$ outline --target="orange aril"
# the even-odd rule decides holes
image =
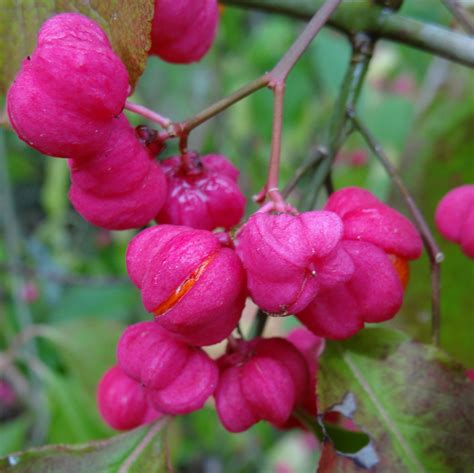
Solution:
[[[157,317],[163,315],[174,307],[192,288],[197,282],[214,258],[214,254],[207,258],[194,270],[189,274],[186,278],[169,297],[156,308],[153,310],[153,314]]]
[[[387,254],[387,255],[395,269],[405,290],[409,282],[410,274],[409,262],[405,259],[393,254]]]

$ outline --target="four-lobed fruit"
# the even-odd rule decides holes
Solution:
[[[355,334],[367,323],[381,322],[391,319],[398,311],[402,303],[407,261],[418,258],[422,250],[422,241],[416,229],[408,219],[380,201],[368,191],[358,188],[345,188],[333,193],[324,208],[339,214],[344,224],[344,233],[342,247],[351,258],[354,266],[354,272],[352,278],[344,283],[324,290],[301,312],[297,314],[298,319],[318,336],[335,339],[347,338]],[[400,275],[400,267],[404,271]]]
[[[246,294],[245,273],[239,260],[233,249],[223,246],[217,235],[207,231],[172,225],[161,225],[146,229],[133,238],[128,247],[126,256],[127,268],[131,280],[141,291],[142,299],[145,309],[153,314],[157,323],[176,334],[184,341],[192,345],[204,346],[219,342],[231,334],[240,318],[245,302]]]
[[[219,383],[215,392],[216,408],[219,417],[225,428],[231,432],[242,432],[261,420],[266,420],[278,426],[282,426],[288,421],[295,406],[302,401],[308,388],[309,374],[304,358],[292,344],[281,338],[255,338],[250,341],[239,340],[232,346],[228,346],[227,353],[218,360],[220,372]]]
[[[72,12],[53,16],[44,24],[38,35],[38,43],[34,52],[23,61],[22,67],[9,89],[7,97],[7,109],[12,126],[20,138],[41,152],[51,156],[85,158],[99,151],[108,137],[113,127],[113,119],[123,108],[128,92],[128,74],[119,57],[115,55],[107,38],[98,25],[86,17]]]
[[[138,382],[126,375],[119,366],[113,366],[104,374],[99,383],[97,393],[97,404],[102,417],[112,428],[119,430],[129,430],[157,419],[163,415],[154,408],[148,400],[144,389]]]
[[[155,0],[155,9],[151,35],[152,43],[150,54],[157,55],[162,59],[172,63],[185,64],[199,61],[209,50],[215,38],[219,19],[218,5],[217,0]]]
[[[217,385],[218,377],[218,370],[214,361],[200,348],[189,346],[178,339],[173,333],[169,332],[154,321],[138,323],[127,328],[120,338],[117,349],[117,357],[119,365],[124,372],[142,386],[148,400],[155,410],[163,413],[175,415],[189,413],[201,408],[205,402],[213,393]]]
[[[300,312],[314,299],[322,288],[331,287],[349,279],[354,271],[352,260],[339,245],[343,232],[343,225],[339,216],[332,212],[324,211],[303,212],[301,215],[260,213],[253,214],[237,234],[236,243],[237,253],[241,259],[247,274],[249,292],[255,303],[264,310],[274,315],[286,315]]]
[[[238,224],[243,216],[245,205],[245,198],[238,186],[237,181],[240,172],[228,159],[221,155],[212,154],[200,157],[197,153],[188,153],[184,156],[168,158],[160,163],[166,175],[168,184],[168,197],[156,219],[157,223],[162,223],[187,226],[199,229],[212,230],[221,227],[228,230]]]
[[[442,198],[437,207],[435,215],[435,223],[442,236],[448,240],[459,244],[465,255],[474,260],[474,184],[467,184],[455,188],[450,191]]]

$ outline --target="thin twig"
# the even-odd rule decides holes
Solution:
[[[188,133],[198,126],[231,106],[244,98],[261,89],[267,86],[270,80],[268,74],[265,74],[246,85],[235,92],[208,107],[194,116],[180,123],[171,124],[169,128],[173,128],[177,137],[180,131]]]
[[[324,184],[328,196],[329,196],[335,192],[335,188],[332,177],[332,173],[330,172],[327,176],[325,181]]]
[[[287,52],[268,75],[272,78],[268,85],[274,91],[274,106],[271,153],[267,183],[265,187],[269,200],[274,204],[275,211],[285,211],[286,205],[284,199],[279,190],[279,179],[281,155],[281,149],[283,122],[283,106],[286,80],[289,74],[311,43],[336,9],[340,4],[342,0],[326,0],[322,6],[314,15],[303,31]]]
[[[271,73],[272,79],[275,81],[285,81],[288,75],[298,61],[316,36],[340,4],[342,0],[326,0],[323,5],[319,8],[296,41],[295,42],[274,68]]]
[[[267,181],[265,188],[270,199],[275,205],[275,210],[281,212],[285,212],[285,202],[279,191],[279,177],[280,171],[281,149],[283,122],[283,108],[285,85],[284,81],[276,84],[273,90],[274,94],[274,109],[273,116],[272,139],[271,151],[270,158]]]
[[[445,7],[450,11],[453,16],[467,33],[471,36],[474,36],[474,25],[469,17],[463,9],[458,3],[457,0],[441,0]]]
[[[356,128],[367,143],[374,154],[379,160],[400,192],[410,212],[421,235],[424,245],[429,257],[431,269],[432,291],[432,331],[433,341],[438,347],[440,340],[440,263],[444,260],[444,255],[440,250],[428,225],[414,199],[399,175],[397,170],[391,162],[380,144],[373,136],[368,129],[356,116],[354,110],[349,110],[348,114]]]
[[[428,53],[435,54],[455,62],[474,68],[474,39],[464,34],[451,31],[444,27],[424,22],[395,13],[375,4],[372,0],[349,0],[343,2],[327,24],[350,37],[356,31],[363,31],[375,38],[384,39],[401,43],[417,48]],[[324,2],[322,0],[220,0],[223,4],[281,14],[304,20],[310,19],[316,7]]]
[[[132,112],[137,114],[157,124],[163,128],[167,128],[172,122],[171,120],[144,106],[137,104],[131,102],[127,100],[125,103],[125,109]]]
[[[283,192],[283,197],[287,198],[305,175],[310,172],[318,166],[326,156],[327,156],[328,152],[326,148],[322,146],[318,146],[314,154],[309,161],[298,169],[292,179],[288,183]]]
[[[312,181],[311,186],[312,194],[309,193],[307,202],[312,209],[318,197],[319,192],[331,171],[337,153],[345,141],[352,131],[352,126],[347,116],[347,108],[354,108],[358,100],[370,63],[375,45],[375,40],[369,36],[363,33],[357,33],[352,39],[352,54],[334,109],[331,119],[328,131],[327,144],[327,156],[315,172]]]

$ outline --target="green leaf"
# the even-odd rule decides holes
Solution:
[[[166,420],[163,419],[155,423],[112,438],[105,441],[97,441],[77,446],[57,445],[34,449],[0,458],[0,473],[48,473],[53,471],[59,473],[144,473],[157,473],[169,471],[167,465],[167,453],[164,445],[166,441]]]
[[[0,422],[0,456],[6,455],[9,452],[22,448],[26,440],[31,419],[27,415],[23,415],[14,419],[3,422]]]
[[[150,37],[152,20],[154,11],[154,0],[4,0],[0,12],[0,94],[5,92],[19,69],[22,60],[33,51],[36,43],[36,35],[43,22],[48,18],[58,13],[71,11],[80,12],[98,22],[107,33],[115,51],[121,58],[128,70],[131,84],[135,85],[144,70],[151,41]]]
[[[115,355],[117,343],[121,334],[125,329],[125,325],[116,321],[99,319],[100,318],[92,318],[73,319],[55,326],[67,342],[67,344],[57,344],[56,348],[68,373],[80,382],[84,391],[95,393],[97,384],[104,372],[116,362]]]
[[[474,430],[469,418],[474,410],[474,384],[467,380],[464,368],[454,362],[443,352],[434,347],[410,341],[402,332],[380,328],[370,328],[343,342],[328,342],[325,352],[321,358],[318,382],[319,412],[330,411],[332,406],[339,404],[349,392],[353,394],[357,407],[352,419],[371,437],[380,462],[373,471],[380,472],[395,471],[399,473],[426,473],[448,471],[470,471],[474,462]]]

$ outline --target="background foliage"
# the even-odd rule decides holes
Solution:
[[[58,443],[79,443],[114,435],[99,418],[95,405],[95,386],[102,372],[113,363],[116,341],[126,324],[147,319],[136,291],[127,280],[123,255],[132,232],[111,233],[91,227],[74,212],[67,199],[68,173],[64,160],[45,159],[6,130],[0,130],[0,152],[4,168],[0,188],[2,217],[0,257],[0,379],[8,379],[19,393],[13,407],[0,405],[0,456],[33,446]],[[440,241],[447,258],[442,267],[442,347],[452,358],[408,341],[408,337],[428,343],[430,328],[430,284],[427,257],[413,264],[411,279],[402,311],[390,324],[408,335],[372,329],[342,344],[330,344],[323,361],[321,377],[323,407],[341,403],[347,385],[360,397],[354,420],[376,439],[387,432],[386,426],[380,430],[380,412],[367,404],[361,389],[335,352],[348,353],[367,375],[403,442],[390,430],[377,454],[387,462],[394,447],[397,456],[385,471],[433,471],[464,471],[452,467],[456,457],[462,466],[470,460],[461,453],[474,450],[463,433],[461,406],[470,399],[459,364],[473,368],[473,264],[460,253],[459,247]],[[469,69],[403,46],[379,42],[360,101],[362,116],[401,170],[433,229],[433,214],[437,201],[452,187],[474,180],[472,160],[474,116],[474,76]],[[224,7],[217,44],[201,64],[175,67],[151,57],[132,99],[180,121],[270,69],[292,43],[302,25],[294,20]],[[311,435],[298,432],[282,433],[262,424],[241,435],[226,434],[210,406],[199,412],[176,420],[165,430],[175,472],[315,472],[320,450]],[[351,52],[346,39],[329,29],[322,32],[289,77],[286,98],[282,182],[287,182],[315,145],[321,142]],[[241,184],[249,198],[263,185],[270,148],[272,103],[271,93],[262,90],[196,130],[190,137],[190,146],[204,152],[218,151],[229,156],[241,170]],[[0,80],[3,90],[34,39],[33,29],[60,4],[61,10],[80,7],[102,20],[128,49],[122,58],[145,46],[130,42],[130,28],[114,22],[101,8],[130,2],[50,2],[34,17],[26,2],[5,2],[0,13],[0,40],[16,46],[16,55],[0,47]],[[334,171],[335,186],[361,185],[405,211],[387,176],[355,135],[346,144]],[[148,428],[108,443],[105,450],[86,447],[90,462],[71,471],[115,471],[149,433]],[[413,425],[420,411],[407,412],[402,406],[400,388],[419,383],[434,393],[442,386],[451,386],[446,400],[421,423],[430,440],[418,445],[421,435]],[[440,2],[407,0],[401,13],[449,26],[452,18]],[[9,457],[0,464],[0,472],[19,461],[20,471],[28,471],[33,454]],[[288,318],[271,322],[267,333],[279,333],[296,323]],[[59,462],[77,458],[78,450],[58,452],[54,449],[46,453]],[[453,445],[453,456],[447,459],[432,454],[445,442]],[[124,11],[127,21],[144,24],[148,14]],[[155,460],[156,471],[166,466],[163,450],[144,457]],[[294,196],[295,202],[309,193],[310,182],[304,182]],[[39,296],[26,303],[24,294],[33,284]],[[379,391],[396,368],[397,375],[383,393]],[[422,399],[404,399],[407,411]],[[415,446],[416,452],[402,451],[405,440]],[[31,322],[44,327],[36,333],[27,330]],[[19,356],[14,365],[8,357],[14,348]],[[132,68],[138,78],[143,57]],[[382,351],[388,358],[388,366],[380,361]],[[171,145],[164,155],[177,153]],[[249,199],[248,214],[256,209]],[[12,264],[21,267],[19,272],[11,272]],[[375,353],[376,364],[366,353]],[[143,468],[129,471],[155,471]]]

